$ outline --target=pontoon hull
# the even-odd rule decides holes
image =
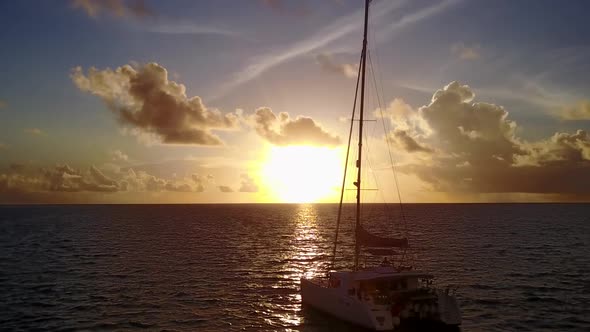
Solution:
[[[318,310],[326,313],[353,324],[379,331],[393,330],[395,326],[387,305],[370,307],[353,296],[349,296],[339,288],[330,288],[319,285],[308,279],[301,279],[301,288],[302,302]]]
[[[424,307],[413,310],[413,314],[409,314],[407,307],[413,307],[418,304],[406,303],[406,309],[393,316],[391,305],[377,305],[371,302],[363,301],[354,295],[349,295],[346,287],[328,287],[317,280],[301,278],[301,287],[302,303],[347,322],[377,331],[393,330],[402,325],[415,325],[416,323],[451,327],[455,327],[461,324],[461,314],[455,297],[446,291],[438,290],[435,297],[437,315],[427,311],[432,309],[432,305],[426,305],[430,308],[424,312]]]

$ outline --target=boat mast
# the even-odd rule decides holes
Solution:
[[[357,179],[355,183],[357,190],[356,201],[357,199],[356,212],[355,237],[355,252],[354,271],[358,270],[359,266],[360,244],[359,237],[360,233],[361,195],[361,182],[362,150],[363,126],[365,83],[366,66],[367,44],[368,16],[369,6],[370,0],[365,0],[364,31],[362,54],[361,88],[360,101],[360,106],[359,127],[358,158],[356,162],[357,170]]]

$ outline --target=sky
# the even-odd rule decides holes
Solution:
[[[229,0],[203,1],[77,0],[45,1],[0,1],[0,203],[240,203],[337,202],[339,198],[362,42],[363,0]],[[372,189],[362,196],[368,202],[398,202],[414,202],[557,202],[590,201],[590,41],[587,1],[373,0],[370,10],[366,113],[363,152],[363,188]],[[354,156],[350,158],[345,201],[353,201]],[[356,155],[356,134],[350,154]]]

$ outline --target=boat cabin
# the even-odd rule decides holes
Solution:
[[[377,304],[386,304],[391,303],[392,299],[396,299],[400,300],[410,296],[414,298],[418,295],[427,295],[432,293],[432,286],[433,275],[426,273],[411,271],[398,272],[389,267],[385,268],[380,267],[369,270],[363,270],[355,272],[330,272],[328,278],[329,287],[334,288],[338,288],[345,292],[350,296],[355,296],[362,301],[367,301]]]

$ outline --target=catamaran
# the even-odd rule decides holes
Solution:
[[[412,324],[425,322],[449,326],[459,326],[461,322],[461,315],[456,297],[449,288],[437,288],[433,286],[434,274],[416,270],[402,259],[396,265],[395,255],[390,262],[387,257],[398,251],[405,253],[409,246],[407,237],[393,238],[372,234],[362,226],[370,220],[361,220],[361,177],[366,65],[367,61],[367,32],[370,0],[365,0],[363,45],[358,73],[356,90],[358,95],[360,80],[360,95],[358,127],[358,157],[356,162],[357,176],[354,185],[356,189],[356,204],[354,264],[352,270],[330,271],[325,276],[310,278],[302,278],[300,282],[302,303],[353,324],[374,330],[395,330],[408,323]],[[372,255],[385,256],[384,260],[378,266],[361,266],[359,259],[362,251]],[[335,260],[338,231],[342,209],[342,201],[346,176],[345,168],[334,245],[333,260]],[[350,149],[351,134],[349,135],[348,152]],[[351,133],[354,126],[351,121]]]

